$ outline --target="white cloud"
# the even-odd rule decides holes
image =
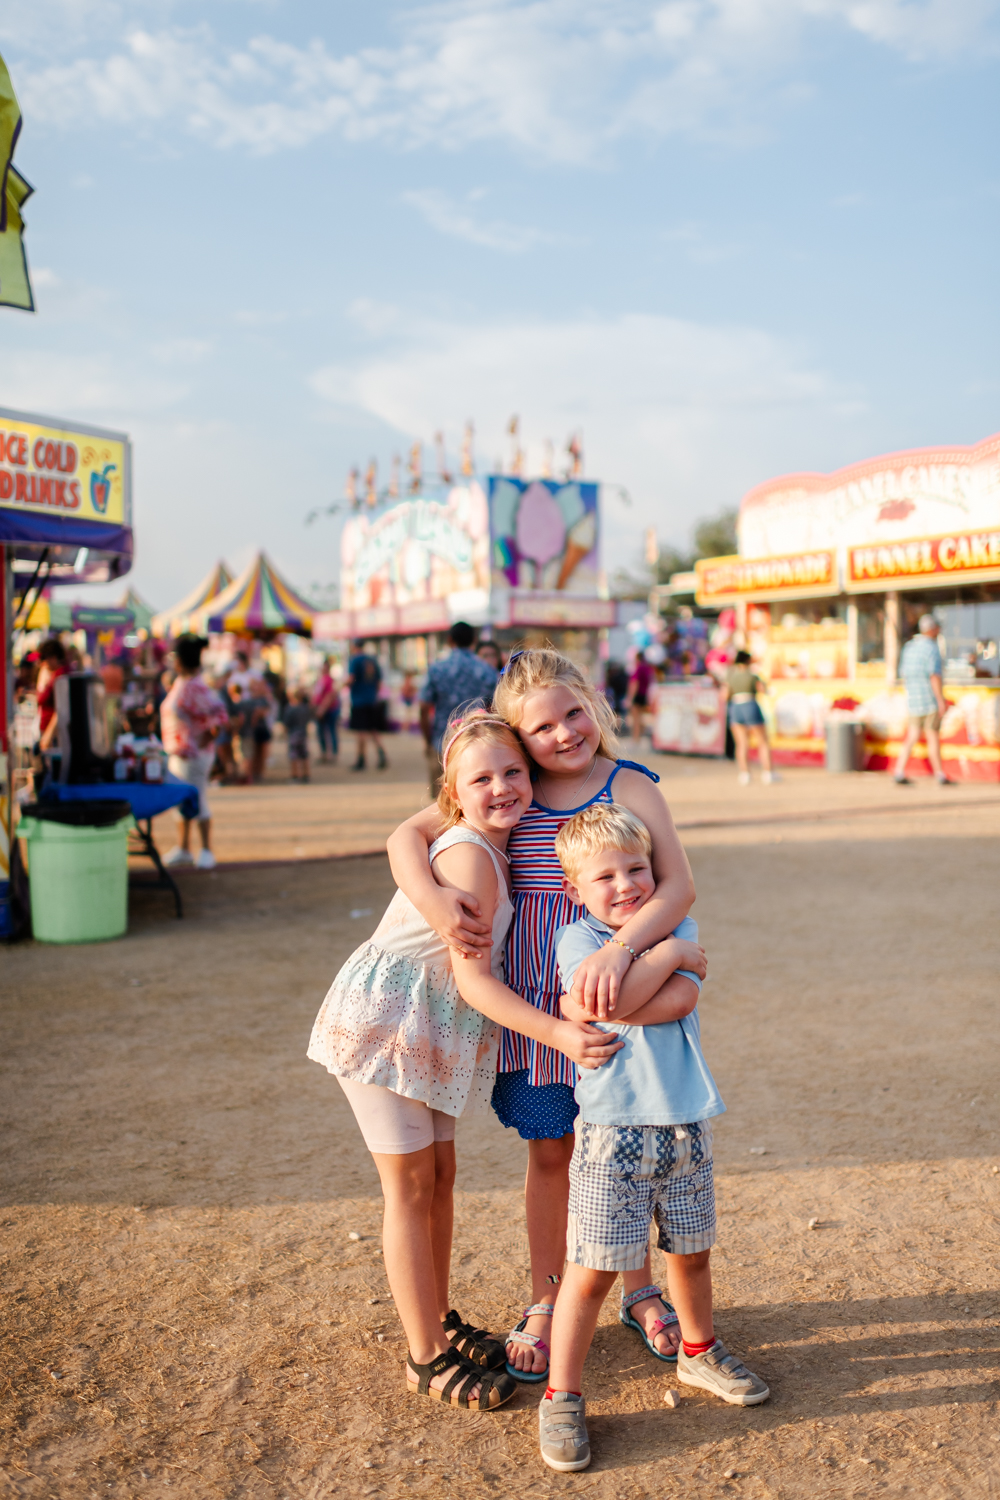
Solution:
[[[503,220],[483,221],[469,207],[477,195],[468,195],[464,203],[437,189],[409,190],[402,195],[403,201],[417,210],[429,225],[443,234],[478,246],[513,254],[521,253],[540,243],[551,243],[555,237],[545,232],[528,226],[513,225]]]
[[[679,246],[693,263],[711,265],[733,259],[741,254],[743,247],[737,243],[722,243],[709,235],[705,225],[690,221],[660,232],[659,238],[668,244]]]
[[[75,418],[113,427],[128,427],[138,415],[164,411],[180,401],[187,392],[182,385],[146,375],[140,369],[126,369],[113,356],[31,351],[7,353],[0,363],[0,405],[71,419]]]
[[[996,51],[997,0],[450,0],[404,13],[400,44],[335,55],[320,38],[300,46],[263,34],[236,48],[221,46],[207,23],[194,28],[133,29],[102,53],[85,56],[76,44],[63,61],[30,63],[43,49],[23,33],[26,56],[17,69],[22,102],[35,118],[62,129],[93,120],[148,129],[165,121],[219,146],[267,152],[298,147],[329,133],[354,141],[376,138],[409,147],[430,143],[456,150],[473,143],[499,140],[552,160],[590,160],[625,136],[655,137],[691,131],[715,135],[746,134],[778,95],[794,93],[807,30],[852,33],[915,60],[944,59],[966,50]],[[93,28],[118,11],[94,6]],[[45,57],[57,45],[49,27]]]
[[[155,344],[151,351],[154,358],[158,363],[166,365],[191,366],[203,362],[213,350],[212,342],[192,337],[175,337]]]
[[[54,271],[46,267],[36,266],[31,269],[30,274],[33,290],[55,288],[61,285],[61,279]]]
[[[662,316],[630,315],[614,319],[462,325],[424,321],[404,327],[394,349],[353,366],[332,365],[316,372],[310,384],[321,397],[341,407],[359,407],[408,436],[428,437],[440,427],[456,435],[467,418],[476,418],[480,461],[486,466],[507,449],[503,425],[509,413],[521,413],[532,465],[540,462],[542,440],[552,437],[558,450],[570,432],[583,428],[588,473],[625,486],[635,499],[632,511],[616,515],[610,496],[605,551],[609,565],[634,564],[630,551],[642,526],[654,524],[663,538],[684,539],[694,517],[735,502],[750,485],[798,464],[811,468],[846,451],[864,451],[866,411],[859,399],[780,340],[755,328],[700,325]]]

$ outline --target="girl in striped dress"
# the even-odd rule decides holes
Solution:
[[[638,816],[652,834],[656,893],[610,942],[577,971],[573,990],[598,1019],[611,1019],[619,988],[634,957],[671,933],[693,905],[694,888],[689,866],[655,775],[639,764],[618,759],[611,705],[570,660],[551,648],[515,652],[497,683],[493,708],[516,730],[533,763],[533,799],[509,841],[515,911],[508,945],[506,978],[510,987],[537,1008],[558,1016],[560,995],[553,942],[556,929],[583,914],[564,894],[562,871],[553,847],[558,831],[573,814],[595,802],[615,800]],[[542,1381],[548,1372],[547,1337],[553,1308],[551,1291],[563,1272],[575,1105],[573,1064],[551,1048],[505,1030],[492,1104],[501,1121],[529,1141],[525,1199],[532,1272],[532,1303],[508,1340],[508,1371],[521,1380]],[[439,828],[435,810],[430,807],[401,825],[387,842],[393,877],[427,921],[452,948],[489,963],[490,934],[472,898],[434,883],[426,853]],[[675,1315],[650,1280],[648,1261],[643,1270],[625,1274],[621,1317],[660,1359],[675,1359],[679,1339]]]

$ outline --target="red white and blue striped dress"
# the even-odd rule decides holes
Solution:
[[[506,979],[509,987],[538,1009],[558,1016],[560,993],[554,937],[559,926],[581,919],[586,909],[570,901],[562,889],[563,873],[553,846],[561,826],[584,807],[614,800],[611,787],[618,770],[625,768],[641,772],[657,783],[661,779],[644,765],[619,759],[602,789],[581,807],[555,812],[533,801],[510,835],[507,848],[511,869],[514,909],[506,957]],[[521,1034],[504,1029],[501,1038],[498,1073],[527,1070],[527,1082],[535,1087],[558,1083],[574,1088],[576,1080],[575,1064],[563,1054]]]

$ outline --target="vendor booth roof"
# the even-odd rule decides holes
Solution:
[[[133,588],[129,588],[119,602],[119,607],[128,610],[133,614],[135,628],[150,630],[154,614],[152,609]]]
[[[194,612],[218,596],[232,581],[232,574],[223,561],[219,561],[194,589],[177,605],[152,617],[152,633],[159,637],[176,637],[191,628],[190,619]]]
[[[315,610],[281,578],[262,551],[250,566],[216,598],[192,614],[191,628],[204,632],[246,634],[262,631],[311,635]]]

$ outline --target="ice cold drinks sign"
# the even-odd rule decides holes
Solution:
[[[127,445],[124,438],[49,425],[11,413],[0,412],[0,507],[119,525],[127,521]]]

